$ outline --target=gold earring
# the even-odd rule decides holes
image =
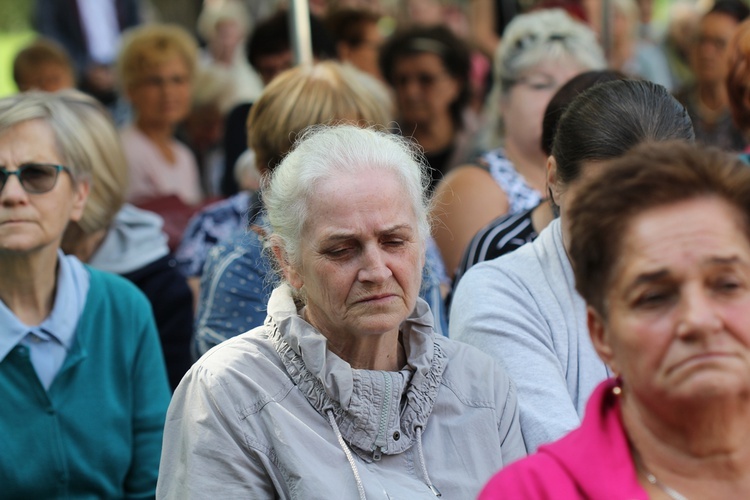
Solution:
[[[616,396],[620,396],[622,393],[622,379],[620,376],[616,376],[615,381],[615,385],[612,389],[612,393]]]

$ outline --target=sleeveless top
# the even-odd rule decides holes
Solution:
[[[508,213],[515,213],[533,208],[539,204],[542,199],[540,193],[530,186],[522,176],[517,171],[512,164],[506,157],[503,149],[499,148],[483,155],[479,158],[478,166],[488,171],[498,185],[505,193],[507,197],[509,206]]]
[[[465,251],[454,276],[452,287],[454,289],[461,278],[469,268],[478,263],[493,259],[513,251],[527,243],[534,240],[538,235],[533,226],[532,217],[533,208],[516,213],[506,214],[495,219],[477,233],[472,239]]]

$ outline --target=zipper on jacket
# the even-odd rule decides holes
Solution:
[[[379,461],[382,456],[382,452],[385,448],[387,444],[386,439],[386,430],[389,419],[390,405],[389,403],[392,397],[392,380],[386,371],[381,371],[385,382],[385,386],[383,402],[380,413],[380,417],[377,436],[373,446],[373,453],[372,457],[374,461]]]

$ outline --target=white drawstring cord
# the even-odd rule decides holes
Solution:
[[[423,452],[421,434],[422,436],[422,427],[416,427],[417,443],[417,448],[423,475],[425,481],[427,485],[431,490],[436,497],[440,497],[442,496],[440,492],[432,483],[429,477],[426,466]]]
[[[330,425],[334,431],[341,448],[345,454],[352,470],[357,486],[360,500],[367,500],[364,489],[355,460],[341,433],[335,420],[333,411],[329,409],[326,413],[328,417]],[[442,495],[438,489],[433,485],[428,474],[424,457],[422,443],[422,431],[421,427],[416,427],[417,449],[424,481],[436,497],[440,498]]]
[[[335,420],[333,411],[329,409],[326,413],[329,419],[329,422],[334,431],[339,443],[347,458],[356,480],[360,500],[366,500],[366,497],[364,489],[356,464],[349,448],[346,444]]]

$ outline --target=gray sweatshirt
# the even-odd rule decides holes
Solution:
[[[157,214],[143,210],[126,203],[116,215],[103,242],[87,262],[94,268],[118,274],[125,274],[141,268],[168,254],[167,236],[163,231],[163,219]]]
[[[462,279],[454,293],[451,311],[450,337],[470,344],[495,357],[507,370],[518,387],[521,426],[528,453],[534,452],[540,445],[556,440],[579,425],[589,396],[597,385],[609,375],[607,368],[595,352],[588,333],[585,301],[575,290],[573,271],[563,245],[560,221],[556,218],[536,239],[513,252],[472,267]]]
[[[399,372],[357,370],[327,349],[327,339],[300,317],[287,286],[278,287],[269,299],[267,324],[214,347],[196,363],[177,388],[168,412],[157,492],[157,498],[429,499],[439,490],[444,499],[474,499],[486,481],[503,465],[526,455],[518,421],[515,389],[506,373],[491,358],[473,348],[434,334],[430,309],[420,298],[413,314],[402,324],[401,331],[407,363]]]

